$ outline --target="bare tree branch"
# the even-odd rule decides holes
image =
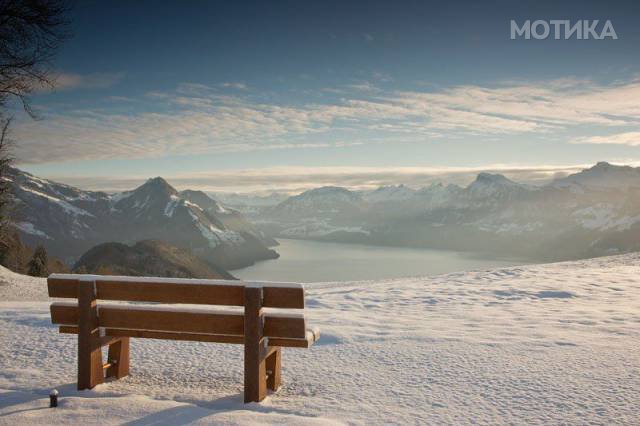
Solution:
[[[0,108],[5,109],[10,98],[18,100],[29,115],[35,118],[35,113],[30,104],[29,95],[41,88],[54,86],[51,62],[62,42],[70,36],[67,17],[69,6],[66,0],[0,0]]]
[[[8,212],[11,201],[11,183],[8,177],[12,162],[10,130],[12,118],[8,113],[10,100],[15,100],[19,102],[26,113],[33,118],[37,118],[29,97],[32,93],[45,87],[54,87],[52,60],[63,41],[69,37],[67,14],[69,7],[67,0],[0,0],[0,246],[4,245],[7,228]]]
[[[4,246],[7,235],[6,230],[9,217],[9,207],[11,196],[11,183],[7,178],[8,172],[13,160],[10,149],[12,142],[10,138],[10,128],[13,117],[10,117],[0,121],[0,209],[0,247]]]

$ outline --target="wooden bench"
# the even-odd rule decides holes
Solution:
[[[249,402],[264,400],[266,389],[277,390],[281,381],[281,347],[309,348],[319,337],[318,329],[308,330],[303,313],[266,312],[263,308],[304,309],[304,288],[298,284],[261,283],[234,281],[62,274],[51,274],[48,279],[49,297],[77,299],[77,302],[56,302],[51,305],[51,317],[61,333],[78,334],[78,390],[89,389],[105,381],[105,377],[118,379],[129,374],[129,341],[130,337],[240,344],[244,344],[244,401]],[[187,307],[172,307],[161,304],[178,304],[244,306],[244,311],[226,311]],[[107,363],[103,365],[101,349],[108,345]],[[98,305],[97,300],[146,303],[102,303]]]

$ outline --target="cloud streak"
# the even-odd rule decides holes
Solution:
[[[108,88],[118,83],[124,78],[125,74],[124,72],[117,72],[115,73],[98,73],[86,74],[64,73],[60,73],[54,76],[54,90],[61,91],[79,89],[102,88]]]
[[[226,88],[228,88],[240,90],[248,90],[248,86],[246,84],[238,82],[226,82],[221,84],[221,87]]]
[[[633,146],[640,146],[640,132],[626,132],[622,133],[618,133],[605,136],[596,136],[576,138],[572,139],[570,143],[579,144],[596,144],[605,145],[607,144]]]
[[[437,91],[399,91],[365,90],[374,86],[343,87],[351,90],[332,102],[289,105],[285,103],[258,101],[248,94],[224,95],[214,87],[191,83],[180,84],[174,92],[159,91],[147,93],[143,98],[166,108],[158,109],[141,102],[136,112],[112,110],[85,110],[51,113],[42,121],[20,123],[15,134],[21,142],[17,154],[23,163],[41,163],[71,160],[142,158],[267,149],[336,147],[335,140],[360,141],[374,138],[392,143],[401,139],[417,141],[455,137],[496,137],[506,139],[521,135],[554,135],[594,125],[613,135],[569,139],[571,143],[604,143],[635,145],[637,132],[620,133],[619,129],[638,126],[640,122],[640,81],[634,80],[605,86],[582,80],[565,79],[533,83],[507,83],[494,87],[464,85]],[[68,87],[101,87],[122,77],[66,77]],[[242,90],[247,87],[241,83],[226,83],[228,87]]]

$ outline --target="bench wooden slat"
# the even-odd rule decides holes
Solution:
[[[52,274],[48,279],[48,289],[50,297],[66,298],[77,298],[78,280],[83,279],[92,279],[96,281],[97,299],[108,300],[181,304],[196,304],[238,306],[244,306],[244,283],[240,281],[208,280],[172,279],[137,277],[119,277],[97,276],[66,274]],[[275,308],[304,309],[304,289],[301,285],[266,283],[262,285],[264,294],[263,306]]]
[[[223,313],[186,310],[171,310],[148,307],[142,307],[111,305],[98,305],[99,326],[107,328],[132,329],[154,331],[235,335],[244,335],[244,314],[240,312],[227,312]],[[286,315],[265,313],[264,335],[268,337],[291,338],[306,339],[306,323],[303,315]],[[50,306],[52,322],[59,325],[77,325],[79,315],[77,305],[70,303],[54,303]]]
[[[160,332],[155,331],[105,328],[104,331],[107,336],[113,338],[125,337],[144,338],[167,340],[196,341],[204,342],[236,344],[244,344],[244,336],[240,335],[229,335],[190,333]],[[319,332],[308,330],[304,339],[298,338],[280,338],[274,337],[268,339],[269,346],[308,348],[314,344],[319,338]],[[60,333],[73,334],[78,334],[78,326],[59,326]]]

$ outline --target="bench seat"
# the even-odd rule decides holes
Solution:
[[[101,333],[103,336],[146,338],[166,340],[172,340],[195,341],[217,343],[244,344],[244,335],[238,335],[209,334],[197,333],[186,333],[162,332],[145,330],[104,328]],[[310,348],[320,337],[320,332],[318,328],[306,330],[305,338],[269,338],[267,343],[271,346],[303,348]],[[59,326],[59,332],[69,334],[78,334],[78,326]]]

